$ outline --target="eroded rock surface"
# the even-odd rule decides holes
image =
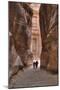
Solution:
[[[40,8],[40,24],[41,32],[42,42],[42,46],[41,61],[41,67],[43,67],[54,72],[57,72],[58,68],[58,54],[57,56],[58,50],[58,5],[51,5],[47,4],[49,5],[45,4],[42,4]]]
[[[32,13],[33,15],[32,10],[29,6],[28,4],[24,3],[13,2],[9,2],[9,34],[10,32],[9,37],[9,69],[11,70],[12,67],[13,71],[12,69],[13,73],[12,71],[13,74],[16,70],[16,66],[19,66],[19,64],[21,68],[21,62],[23,67],[26,66],[27,66],[28,63],[26,62],[28,62],[30,58],[32,59],[32,53],[30,52],[30,48],[31,34],[32,19]],[[29,57],[30,55],[31,57]],[[20,63],[19,61],[20,59]],[[14,68],[15,66],[15,70]]]

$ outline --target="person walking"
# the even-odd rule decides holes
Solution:
[[[38,61],[36,61],[36,70],[38,66]]]

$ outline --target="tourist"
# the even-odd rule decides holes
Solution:
[[[36,70],[38,66],[38,61],[36,61]]]

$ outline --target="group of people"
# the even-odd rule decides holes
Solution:
[[[33,64],[33,68],[36,69],[37,69],[38,65],[38,61],[34,61]]]

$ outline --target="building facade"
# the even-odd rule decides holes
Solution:
[[[39,22],[39,14],[40,4],[31,4],[31,7],[33,10],[32,25],[32,30],[31,34],[32,32],[31,37],[31,48],[32,54],[33,52],[34,59],[38,59],[39,58],[40,59],[41,52],[42,48],[41,37],[40,27]]]

